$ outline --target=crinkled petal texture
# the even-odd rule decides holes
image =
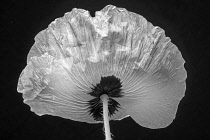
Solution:
[[[186,86],[185,81],[187,75],[184,66],[184,61],[178,49],[164,33],[163,29],[154,26],[141,16],[129,12],[124,9],[119,9],[113,6],[107,6],[101,11],[97,13],[95,18],[91,18],[86,10],[75,9],[70,13],[65,14],[64,18],[60,18],[52,22],[46,30],[40,32],[35,38],[35,43],[29,53],[26,67],[21,74],[19,79],[17,91],[23,93],[24,102],[30,106],[32,111],[39,115],[49,114],[78,121],[93,123],[101,122],[102,105],[99,97],[103,94],[107,94],[109,98],[109,111],[110,119],[117,120],[130,116],[140,125],[151,129],[163,128],[171,124],[175,117],[179,102],[184,96]]]

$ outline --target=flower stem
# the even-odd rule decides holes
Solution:
[[[111,136],[109,123],[108,108],[108,96],[104,94],[104,95],[101,96],[101,99],[103,103],[103,116],[105,131],[105,137],[106,139],[104,140],[111,140]]]

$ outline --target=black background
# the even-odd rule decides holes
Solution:
[[[104,7],[109,4],[125,8],[129,11],[137,13],[143,16],[155,26],[159,26],[165,30],[166,36],[170,37],[173,43],[177,45],[183,56],[186,62],[185,67],[188,73],[186,95],[180,103],[176,119],[170,126],[164,129],[154,130],[144,128],[135,123],[130,117],[120,121],[111,121],[110,125],[114,140],[136,140],[159,139],[163,140],[178,139],[207,139],[210,135],[210,112],[208,96],[209,81],[210,75],[209,73],[210,69],[208,66],[210,64],[209,57],[209,24],[207,23],[209,16],[208,4],[199,1],[185,0],[180,0],[150,1],[146,0],[142,1],[122,1],[122,0],[111,2],[104,2],[88,0],[86,1],[74,0],[60,1],[50,0],[46,1],[40,0],[11,1],[7,0],[5,3],[1,3],[0,50],[0,104],[0,139],[37,139],[46,139],[91,140],[95,139],[100,140],[104,140],[104,135],[102,130],[103,124],[92,124],[82,123],[51,116],[44,116],[40,117],[31,112],[29,106],[24,104],[20,93],[16,91],[19,75],[26,65],[26,59],[29,51],[34,42],[33,38],[40,31],[47,28],[48,24],[56,18],[63,16],[65,12],[69,12],[75,7],[88,10],[92,16]]]

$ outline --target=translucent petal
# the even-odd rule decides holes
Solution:
[[[156,81],[154,81],[155,77],[149,77],[148,79],[146,75],[146,78],[138,77],[138,81],[130,85],[130,89],[127,89],[126,92],[125,98],[116,100],[124,107],[126,111],[134,120],[136,122],[140,125],[149,128],[155,129],[159,128],[163,128],[171,124],[175,117],[176,112],[180,101],[184,95],[185,85],[184,83],[175,82],[173,83],[163,83]]]

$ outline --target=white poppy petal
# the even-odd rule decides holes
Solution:
[[[128,78],[126,80],[131,82],[127,83],[125,82],[126,85],[123,85],[124,89],[123,90],[125,95],[123,99],[119,98],[115,101],[119,102],[126,111],[126,113],[130,115],[139,125],[149,128],[155,129],[159,128],[163,128],[171,124],[175,117],[180,100],[183,98],[186,86],[184,82],[179,82],[178,80],[170,81],[170,79],[165,79],[159,75],[148,76],[147,74],[141,74],[137,72],[132,75]]]

